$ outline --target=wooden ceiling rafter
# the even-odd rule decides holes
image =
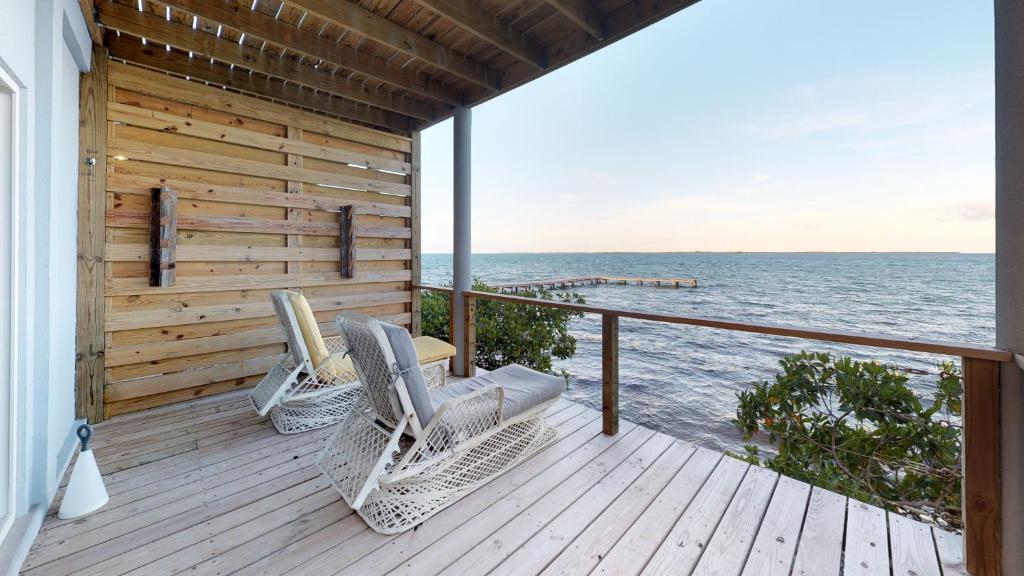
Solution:
[[[369,38],[374,41],[424,61],[429,64],[445,70],[492,92],[496,92],[501,89],[501,81],[499,72],[467,55],[456,52],[403,26],[347,0],[287,0],[287,3],[305,10]]]
[[[447,105],[456,106],[463,105],[466,100],[465,94],[425,75],[407,71],[402,67],[379,59],[357,49],[321,35],[331,23],[324,20],[315,34],[256,10],[249,9],[237,0],[163,0],[170,6],[208,20],[217,22],[268,42],[351,71],[349,75],[357,73]]]
[[[419,4],[451,20],[463,29],[477,37],[493,45],[540,70],[548,66],[548,57],[543,46],[529,38],[525,33],[515,30],[510,26],[501,22],[493,15],[481,9],[474,0],[413,0]]]
[[[525,84],[552,70],[562,67],[647,26],[697,3],[700,0],[632,0],[628,2],[618,2],[618,7],[606,12],[603,7],[607,2],[601,4],[605,22],[606,36],[604,40],[599,40],[587,34],[556,34],[557,27],[554,20],[545,15],[536,19],[534,25],[523,28],[540,40],[549,39],[546,44],[551,60],[549,68],[539,72],[526,63],[518,62],[501,70],[505,86],[509,89]],[[495,95],[488,95],[473,102],[475,106],[488,100]],[[536,17],[542,13],[537,11],[523,13],[527,17]],[[421,129],[432,126],[435,122],[423,125]]]
[[[591,0],[544,0],[549,4],[596,39],[603,40],[606,36],[604,16]]]
[[[187,52],[199,54],[230,64],[342,96],[362,103],[423,120],[434,120],[446,112],[429,104],[373,89],[360,82],[353,82],[341,76],[287,59],[274,57],[267,53],[251,46],[225,38],[198,27],[192,27],[162,18],[149,12],[136,10],[124,5],[110,2],[104,2],[99,5],[101,22],[104,26],[163,45],[171,46]]]

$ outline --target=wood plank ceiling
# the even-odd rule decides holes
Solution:
[[[95,0],[94,18],[103,29],[111,57],[214,85],[402,133],[425,128],[451,116],[456,106],[473,106],[528,82],[688,6],[696,0],[244,0]]]

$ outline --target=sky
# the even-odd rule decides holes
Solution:
[[[473,109],[473,252],[718,251],[994,251],[994,106],[992,2],[980,0],[705,0],[591,55]],[[452,252],[452,123],[450,119],[423,132],[423,252]]]

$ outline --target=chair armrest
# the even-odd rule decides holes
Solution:
[[[434,450],[455,449],[459,444],[500,425],[503,419],[504,390],[498,385],[490,385],[461,396],[445,401],[436,411],[431,421],[423,431],[428,443]]]
[[[443,387],[446,383],[448,364],[448,360],[443,360],[420,365],[428,388],[429,389],[435,389]]]

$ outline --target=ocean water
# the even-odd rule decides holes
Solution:
[[[611,285],[576,287],[589,304],[762,323],[778,323],[798,326],[990,345],[994,343],[994,256],[990,254],[791,253],[590,253],[586,254],[483,254],[472,257],[473,275],[491,283],[573,276],[598,275],[698,278],[699,287],[678,289]],[[926,399],[934,391],[935,365],[946,357],[635,320],[620,320],[620,409],[621,417],[716,450],[737,449],[744,443],[734,426],[737,392],[774,374],[781,356],[803,350],[828,351],[930,372],[910,377],[915,391]],[[600,316],[589,315],[571,325],[578,342],[576,356],[555,365],[570,372],[569,398],[600,408],[601,378]],[[423,282],[439,285],[451,281],[451,255],[423,254]]]

